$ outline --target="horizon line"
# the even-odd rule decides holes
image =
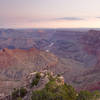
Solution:
[[[27,27],[23,28],[12,28],[14,27],[10,28],[9,27],[7,28],[0,28],[1,29],[100,29],[100,28],[96,27],[98,28],[90,27],[76,27],[64,28],[42,28],[44,27],[36,28],[30,28],[32,27],[25,28]]]

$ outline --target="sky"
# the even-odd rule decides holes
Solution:
[[[0,0],[0,28],[100,28],[100,0]]]

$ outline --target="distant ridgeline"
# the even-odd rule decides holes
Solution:
[[[100,92],[98,91],[91,92],[87,91],[82,91],[78,92],[70,85],[64,83],[64,79],[63,76],[59,75],[60,74],[56,75],[52,72],[45,70],[44,70],[40,72],[34,72],[29,75],[25,78],[25,82],[22,87],[14,89],[12,93],[10,95],[3,97],[2,96],[0,100],[100,100]]]

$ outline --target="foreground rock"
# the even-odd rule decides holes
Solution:
[[[52,80],[54,80],[55,81],[57,86],[64,85],[64,80],[63,76],[58,76],[53,74],[55,73],[45,70],[44,70],[40,72],[35,72],[31,73],[26,77],[25,77],[23,81],[23,85],[19,87],[15,88],[17,89],[13,88],[15,89],[10,93],[7,95],[2,95],[1,93],[0,98],[0,100],[17,100],[19,96],[20,98],[21,94],[22,93],[24,94],[24,92],[23,92],[20,91],[22,89],[24,91],[25,91],[25,94],[26,95],[22,96],[23,100],[31,100],[32,92],[34,91],[38,91],[44,89],[46,85],[47,84]],[[19,93],[17,92],[19,91],[21,92]]]
[[[43,70],[44,71],[30,73],[25,79],[23,85],[21,87],[14,89],[12,93],[7,96],[1,97],[0,100],[99,100],[100,98],[100,91],[88,92],[90,91],[83,91],[77,92],[72,86],[65,83],[64,82],[64,77],[60,75],[56,75],[52,72],[51,71]]]

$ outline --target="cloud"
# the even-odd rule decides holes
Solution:
[[[62,20],[73,21],[84,20],[84,18],[76,17],[63,17],[59,18],[55,18],[55,20]]]
[[[100,19],[100,17],[95,17],[99,19]]]

